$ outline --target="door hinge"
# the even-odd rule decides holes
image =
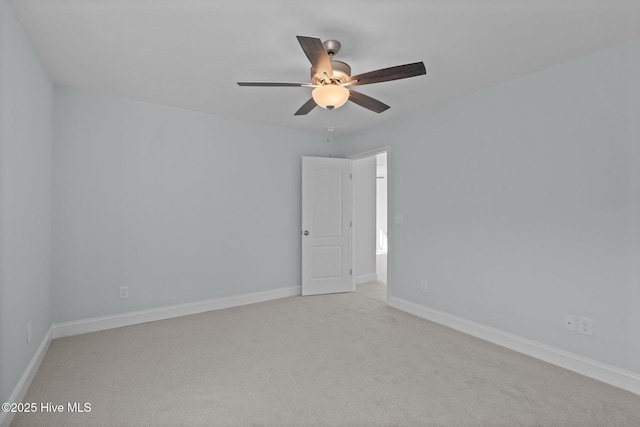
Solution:
[[[350,172],[350,179],[352,179],[352,174]]]
[[[350,275],[352,275],[352,269],[350,269]]]

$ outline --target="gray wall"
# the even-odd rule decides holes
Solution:
[[[377,165],[376,166],[376,248],[384,249],[386,253],[386,245],[381,241],[387,236],[387,224],[388,220],[387,207],[387,153],[383,153],[376,156]]]
[[[373,280],[376,274],[376,160],[375,156],[352,161],[352,168],[352,207],[354,242],[354,273],[357,283],[362,283]]]
[[[638,121],[639,116],[640,41],[636,40],[418,113],[341,139],[336,145],[346,155],[391,144],[389,159],[390,242],[389,283],[391,295],[640,374],[640,291],[638,231],[640,227],[638,171],[640,167]],[[593,336],[563,330],[563,313],[593,318]],[[420,279],[429,280],[429,293],[420,292]],[[404,213],[404,223],[394,223],[394,213]]]
[[[14,388],[50,327],[49,294],[51,217],[50,213],[51,191],[51,129],[52,85],[6,0],[0,0],[0,292],[0,402],[6,402]],[[32,322],[33,337],[31,343],[27,344],[27,323]]]
[[[54,323],[300,285],[300,180],[302,155],[328,155],[324,137],[162,106],[93,94],[65,87],[56,87],[54,94],[54,167],[52,289],[52,317]],[[119,286],[130,286],[130,299],[119,299]]]

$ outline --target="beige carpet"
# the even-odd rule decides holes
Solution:
[[[436,426],[640,426],[640,396],[624,391],[454,331],[386,306],[381,283],[360,285],[357,293],[309,297],[296,297],[62,339],[54,340],[25,398],[25,402],[50,402],[67,406],[68,402],[91,403],[91,413],[19,414],[11,426]]]

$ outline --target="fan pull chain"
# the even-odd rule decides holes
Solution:
[[[326,142],[331,145],[330,146],[330,157],[333,157],[333,137],[335,129],[331,124],[331,120],[332,116],[331,117],[332,110],[327,110],[327,116],[326,137]]]

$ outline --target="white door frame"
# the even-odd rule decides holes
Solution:
[[[389,178],[390,174],[389,169],[389,158],[391,151],[391,146],[389,145],[371,149],[365,151],[352,154],[347,156],[347,159],[353,160],[357,160],[374,156],[386,153],[387,155],[387,187],[389,190]],[[355,234],[352,230],[352,265],[355,271],[355,252],[356,245],[355,238]],[[388,261],[389,257],[387,252],[387,301],[388,301],[390,292],[389,273],[389,263]],[[352,291],[356,291],[356,286],[355,273],[352,277]],[[387,223],[389,216],[389,197],[387,194]],[[389,242],[392,237],[389,232],[389,224],[387,224],[387,236]],[[353,216],[353,202],[355,198],[352,197],[351,203],[352,217],[355,222],[356,220]],[[389,248],[392,245],[388,245]]]

